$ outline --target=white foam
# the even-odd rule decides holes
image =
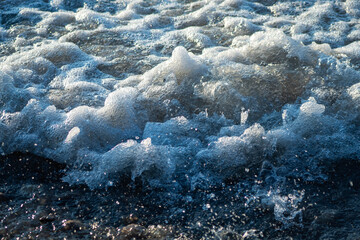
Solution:
[[[129,9],[128,9],[121,11],[118,15],[117,13],[117,17],[122,20],[130,20],[134,18],[136,18],[137,15],[136,14],[133,10]]]
[[[359,84],[358,62],[360,58],[359,41],[358,1],[348,0],[342,3],[333,1],[307,2],[281,1],[267,6],[260,2],[234,0],[198,1],[190,3],[175,1],[122,1],[108,2],[53,0],[38,9],[8,5],[9,20],[3,17],[0,29],[0,109],[1,113],[0,130],[1,153],[7,154],[17,151],[29,152],[67,163],[70,170],[65,180],[73,184],[82,182],[94,187],[103,186],[122,174],[159,184],[178,179],[181,174],[188,174],[192,187],[200,182],[221,181],[225,178],[241,175],[242,168],[256,169],[265,160],[271,160],[291,172],[290,165],[296,163],[297,167],[320,163],[319,160],[335,161],[342,158],[357,158],[359,154],[358,120]],[[286,199],[280,195],[275,202],[280,206]],[[11,19],[12,12],[20,14]],[[91,166],[91,171],[80,166]]]
[[[347,93],[351,98],[354,102],[355,103],[354,107],[356,108],[358,107],[357,103],[359,103],[360,97],[360,83],[358,83],[351,86],[351,87],[347,89]]]
[[[240,167],[249,167],[257,164],[263,160],[262,157],[267,149],[264,129],[259,124],[255,124],[244,131],[244,132],[241,136],[225,137],[221,137],[209,144],[207,149],[199,151],[196,156],[199,160],[205,164],[214,171],[220,173],[224,177],[229,177],[233,175],[237,175]]]
[[[356,60],[360,59],[360,43],[359,41],[355,41],[345,46],[335,49],[336,52],[341,54],[345,54],[346,56],[351,58],[352,59]]]
[[[312,115],[321,115],[325,110],[325,106],[317,103],[315,99],[311,97],[306,103],[302,104],[300,108],[301,114]]]
[[[309,63],[313,61],[313,57],[311,53],[308,48],[304,46],[300,43],[286,36],[282,31],[276,30],[270,30],[266,32],[259,32],[254,34],[250,37],[250,41],[249,45],[245,45],[242,49],[245,56],[253,61],[258,63],[262,61],[269,63],[274,63],[279,62],[280,59],[297,58],[301,61]]]
[[[360,16],[360,5],[359,1],[355,0],[347,0],[343,3],[345,8],[345,9],[347,13],[351,15],[356,17]]]
[[[236,18],[228,17],[224,19],[224,27],[229,29],[233,34],[240,35],[250,35],[257,31],[261,30],[261,28],[248,20],[244,18]]]
[[[188,53],[184,47],[178,47],[174,49],[174,50],[170,59],[160,64],[151,70],[144,74],[144,81],[140,85],[141,88],[144,83],[148,87],[149,82],[164,82],[164,79],[171,74],[174,74],[177,83],[180,84],[185,80],[190,81],[195,81],[199,79],[201,75],[206,73],[206,69],[205,65],[195,60],[193,55]]]
[[[95,24],[99,25],[102,24],[107,27],[115,27],[118,20],[114,17],[109,14],[105,13],[100,13],[93,11],[89,9],[84,8],[79,11],[75,14],[76,21],[88,24]]]
[[[46,17],[40,22],[38,23],[39,27],[60,26],[64,26],[73,22],[76,20],[74,15],[73,13],[63,12],[56,12],[51,14],[50,14]]]
[[[94,189],[102,186],[106,186],[108,180],[108,176],[112,174],[126,174],[130,173],[133,180],[138,177],[143,176],[147,180],[164,178],[171,176],[174,170],[174,164],[172,161],[174,158],[173,154],[176,154],[177,149],[172,149],[166,146],[155,146],[151,144],[151,139],[146,139],[139,143],[133,140],[132,140],[119,144],[107,152],[102,155],[88,153],[84,156],[87,162],[92,162],[95,166],[91,172],[83,172],[75,171],[70,173],[64,179],[72,183],[85,183]]]

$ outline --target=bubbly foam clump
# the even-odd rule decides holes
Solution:
[[[280,63],[278,62],[290,59],[294,59],[299,60],[306,63],[310,63],[313,61],[313,57],[310,52],[308,48],[288,37],[281,31],[275,30],[270,30],[272,31],[255,33],[250,39],[250,43],[248,46],[244,46],[242,50],[244,55],[251,61],[255,63],[259,63],[263,62],[268,63]]]
[[[89,153],[84,154],[84,157],[80,157],[80,160],[87,161],[84,163],[91,163],[95,166],[91,172],[83,172],[75,171],[71,172],[64,179],[72,183],[85,183],[94,188],[105,186],[111,181],[111,175],[117,174],[121,176],[122,174],[126,175],[129,174],[134,181],[136,178],[141,176],[148,180],[158,180],[166,177],[171,175],[174,170],[174,163],[172,162],[177,149],[172,149],[166,146],[155,146],[151,144],[151,139],[146,139],[139,143],[133,140],[129,140],[125,143],[121,143],[117,145],[109,151],[103,154]]]
[[[37,58],[43,58],[49,61],[56,66],[60,67],[67,64],[71,64],[80,61],[88,60],[91,59],[74,44],[70,43],[53,43],[51,44],[45,44],[20,54],[15,54],[7,58],[5,61],[9,66],[1,66],[5,71],[10,68],[19,68],[27,65]]]
[[[47,27],[52,26],[65,26],[75,21],[76,20],[74,14],[70,13],[61,12],[57,12],[55,13],[49,14],[49,16],[44,19],[37,25]]]
[[[349,56],[352,60],[356,60],[355,61],[360,59],[360,43],[358,42],[354,42],[352,43],[347,45],[339,48],[335,49],[336,52],[340,54],[345,54],[348,58]]]
[[[230,29],[234,34],[239,35],[250,35],[257,31],[259,31],[261,28],[258,26],[252,23],[248,20],[245,18],[230,18],[228,17],[224,19],[224,27]]]
[[[200,77],[206,71],[206,67],[202,64],[198,62],[188,53],[184,47],[177,47],[173,52],[171,58],[167,61],[157,66],[150,71],[144,74],[144,84],[151,82],[161,81],[165,82],[167,77],[171,74],[173,74],[176,80],[177,84],[181,84],[184,81],[193,81]]]
[[[359,1],[353,0],[347,0],[346,2],[345,0],[344,6],[347,13],[353,16],[357,16],[356,17],[360,16],[360,12],[359,9],[360,5]]]
[[[107,27],[114,27],[116,24],[116,19],[112,17],[113,16],[107,14],[101,13],[96,12],[89,9],[83,9],[77,12],[75,17],[76,19],[76,21],[81,22],[88,24],[90,23],[99,25],[102,24],[106,26]]]
[[[356,84],[350,87],[347,91],[349,95],[354,101],[358,101],[360,98],[360,84],[358,84],[360,83]]]
[[[257,164],[263,161],[262,157],[265,153],[267,146],[264,129],[260,125],[256,124],[243,131],[245,132],[241,136],[225,137],[221,137],[215,141],[210,143],[208,148],[197,153],[196,157],[198,158],[200,162],[204,161],[207,166],[216,172],[220,172],[222,176],[227,177],[236,176],[240,171],[240,167],[249,167]]]
[[[75,8],[77,8],[83,6],[84,2],[83,0],[77,0],[73,1],[65,0],[51,0],[50,3],[50,5],[56,8],[71,10]]]
[[[314,98],[310,98],[309,101],[301,105],[300,109],[301,113],[301,114],[310,115],[321,115],[325,110],[325,106],[321,105],[322,104],[317,104],[315,99]]]

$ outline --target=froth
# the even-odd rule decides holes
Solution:
[[[357,1],[288,2],[223,0],[182,3],[174,1],[121,1],[109,2],[52,0],[48,3],[42,2],[35,8],[29,3],[19,7],[7,2],[9,8],[1,18],[0,39],[2,44],[0,54],[0,100],[1,116],[0,127],[1,153],[7,154],[17,151],[28,151],[69,165],[65,180],[72,184],[85,183],[95,188],[128,176],[134,181],[140,180],[153,184],[168,184],[186,174],[189,184],[201,178],[220,181],[240,176],[243,168],[258,169],[265,160],[283,166],[291,172],[295,163],[298,169],[312,169],[323,161],[335,161],[342,158],[359,158],[359,82],[358,63],[360,59]],[[279,212],[287,200],[274,195],[273,201]]]

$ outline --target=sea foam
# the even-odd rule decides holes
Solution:
[[[105,187],[128,177],[133,182],[142,181],[153,186],[178,184],[186,188],[201,180],[216,183],[244,176],[244,169],[258,171],[264,162],[271,162],[275,168],[286,169],[288,175],[310,179],[321,175],[318,166],[341,159],[359,159],[359,78],[358,65],[360,57],[357,1],[317,1],[291,2],[221,0],[213,1],[127,1],[54,1],[47,2],[39,1],[17,5],[7,0],[1,11],[0,42],[0,104],[1,114],[0,129],[1,153],[29,152],[69,165],[64,180],[71,184],[87,183],[91,188]],[[283,197],[274,196],[273,201],[280,210],[287,200]]]

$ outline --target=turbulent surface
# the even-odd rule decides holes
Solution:
[[[277,221],[288,227],[301,225],[302,211],[300,207],[306,193],[286,184],[289,178],[307,182],[320,183],[328,181],[331,166],[344,160],[356,162],[359,158],[360,80],[360,2],[355,0],[338,1],[205,0],[201,1],[179,0],[99,0],[3,1],[0,5],[0,151],[4,156],[15,152],[30,153],[67,165],[62,180],[72,185],[85,184],[92,189],[105,189],[112,186],[121,186],[124,182],[173,193],[175,197],[186,199],[184,194],[241,182],[249,184],[249,203],[258,198],[266,208],[271,208]],[[261,176],[261,183],[250,183],[249,173]]]

